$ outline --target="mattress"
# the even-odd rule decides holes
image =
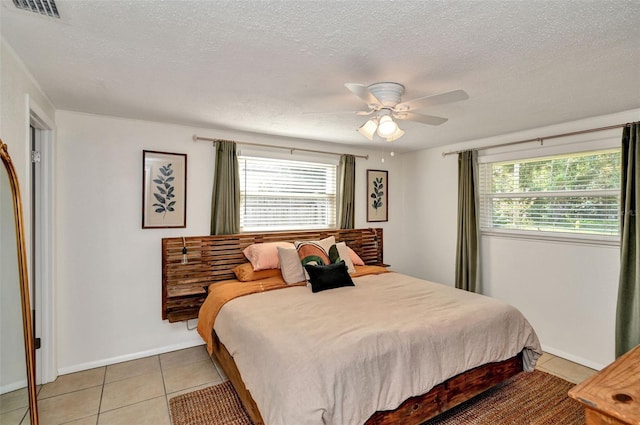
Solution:
[[[362,424],[376,411],[396,409],[407,398],[426,393],[434,386],[462,372],[487,363],[505,360],[523,351],[524,370],[531,371],[542,352],[539,341],[531,325],[517,309],[499,300],[396,273],[385,273],[354,278],[355,285],[314,293],[308,287],[298,286],[241,296],[224,303],[215,320],[214,330],[232,356],[246,386],[256,403],[267,425]]]

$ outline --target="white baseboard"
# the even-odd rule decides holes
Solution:
[[[194,340],[168,346],[160,347],[144,351],[118,356],[94,361],[70,366],[63,367],[58,369],[58,374],[63,375],[109,365],[142,358],[188,348],[194,347],[199,345],[203,345],[203,341],[199,337]]]
[[[27,379],[7,384],[0,386],[0,395],[24,388],[28,385],[26,380]]]
[[[579,357],[545,345],[542,345],[542,349],[546,352],[565,359],[582,365],[596,370],[600,370],[607,366],[607,364],[603,364]]]

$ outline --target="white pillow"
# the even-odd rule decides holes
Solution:
[[[306,281],[305,271],[302,265],[296,249],[292,248],[277,247],[277,251],[282,275],[285,283],[292,284]]]
[[[351,274],[355,272],[355,268],[348,251],[347,246],[345,242],[338,242],[340,243],[336,243],[336,247],[341,260],[343,260],[344,261],[349,273]]]

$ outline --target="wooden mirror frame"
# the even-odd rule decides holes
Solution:
[[[28,270],[24,236],[23,216],[19,185],[15,169],[9,155],[7,145],[0,140],[0,156],[7,172],[12,195],[14,211],[14,219],[16,227],[16,241],[18,265],[19,269],[22,318],[26,361],[28,397],[29,401],[29,412],[31,425],[39,425],[38,415],[36,386],[35,377],[35,354],[29,295]]]

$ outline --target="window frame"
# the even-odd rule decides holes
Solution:
[[[288,155],[281,154],[272,151],[266,152],[260,150],[248,149],[244,149],[238,152],[238,159],[239,163],[243,158],[254,158],[260,160],[287,161],[302,163],[314,163],[329,167],[333,167],[335,171],[334,180],[334,205],[333,223],[330,223],[325,227],[311,225],[307,226],[294,225],[274,228],[244,227],[240,226],[240,233],[271,232],[282,232],[304,230],[333,230],[337,228],[338,224],[338,212],[340,195],[339,188],[339,177],[340,169],[338,161],[331,158],[320,157],[313,155],[296,155],[295,159]],[[241,198],[241,204],[244,197],[244,189],[241,182],[240,194]],[[241,222],[243,221],[241,216]]]
[[[573,154],[578,155],[588,152],[616,149],[621,149],[619,135],[611,133],[611,136],[604,135],[596,138],[578,140],[574,138],[563,143],[526,149],[501,148],[489,149],[479,152],[478,165],[491,163],[524,160],[528,160]],[[478,227],[481,237],[490,237],[575,244],[607,246],[620,246],[620,235],[605,235],[584,233],[555,231],[542,231],[518,229],[509,229],[488,227],[484,226],[480,219],[481,209],[481,197],[485,196],[480,185],[478,173],[477,188]],[[615,196],[620,196],[620,189],[609,189],[610,193],[616,191]],[[511,196],[506,194],[502,197],[519,197],[515,194]],[[584,195],[590,191],[582,191]],[[601,196],[603,191],[598,192]]]

